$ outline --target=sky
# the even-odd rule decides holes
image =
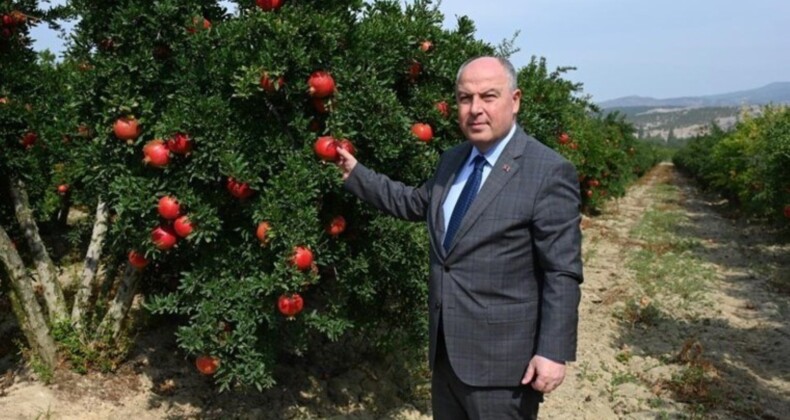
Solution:
[[[496,45],[518,33],[514,45],[521,50],[510,58],[517,68],[527,64],[532,56],[545,57],[550,69],[568,66],[577,68],[562,77],[583,84],[583,93],[591,96],[594,102],[634,95],[661,98],[708,95],[757,88],[773,82],[790,81],[790,0],[487,0],[444,0],[436,3],[445,17],[444,26],[450,30],[456,26],[457,16],[465,15],[475,22],[477,38]],[[58,55],[63,49],[63,42],[43,25],[30,32],[37,50],[47,48]]]

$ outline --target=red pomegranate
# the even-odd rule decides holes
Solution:
[[[330,73],[320,70],[312,73],[307,81],[309,89],[308,90],[311,97],[318,98],[323,98],[333,94],[335,89],[335,83],[333,78]]]
[[[282,6],[283,0],[256,0],[256,5],[264,11],[268,12],[279,9]]]
[[[208,375],[213,375],[218,369],[220,364],[220,360],[213,356],[202,355],[196,358],[196,366],[198,370],[201,374]]]
[[[134,117],[128,116],[130,117],[121,117],[116,120],[113,126],[114,133],[117,138],[123,140],[134,140],[141,134],[141,128],[138,121]]]
[[[347,223],[345,219],[342,215],[338,215],[333,218],[327,226],[326,230],[329,235],[333,237],[336,237],[345,231]]]
[[[185,238],[191,234],[194,228],[194,224],[190,220],[188,216],[184,215],[177,218],[174,222],[173,227],[177,235],[183,238]]]
[[[298,293],[294,293],[289,295],[285,294],[281,295],[278,299],[278,310],[289,319],[293,319],[295,315],[299,313],[303,310],[304,302],[302,297]]]
[[[38,139],[38,137],[37,133],[30,131],[24,134],[20,142],[24,147],[28,149],[34,146]]]
[[[262,89],[268,93],[272,93],[282,88],[285,84],[283,76],[278,77],[276,81],[273,81],[268,72],[264,72],[260,79],[260,85]]]
[[[161,217],[165,219],[171,220],[177,218],[180,213],[180,205],[176,198],[171,196],[163,196],[158,202],[158,211]]]
[[[312,102],[313,107],[318,114],[325,114],[329,113],[329,109],[324,99],[320,98],[313,98],[311,102]]]
[[[199,17],[200,16],[195,16],[192,20],[192,25],[187,28],[187,33],[194,34],[202,27],[203,30],[209,30],[212,26],[211,22],[208,19]],[[202,18],[202,23],[200,22]]]
[[[421,42],[420,46],[420,50],[424,52],[426,52],[430,51],[433,47],[433,43],[429,40],[425,40]]]
[[[177,237],[175,232],[172,227],[168,226],[158,226],[152,231],[151,235],[151,239],[155,246],[161,250],[166,250],[170,249],[175,245],[177,241]]]
[[[314,144],[314,150],[317,156],[324,161],[328,161],[332,162],[337,160],[338,156],[337,151],[338,143],[333,137],[329,136],[322,136],[318,138]]]
[[[313,255],[312,251],[308,248],[303,246],[296,246],[294,250],[290,261],[298,270],[303,271],[310,269],[312,267],[313,259]]]
[[[243,182],[239,182],[232,177],[229,177],[227,181],[226,187],[230,194],[237,198],[241,199],[245,199],[253,195],[255,191],[250,188],[248,183]]]
[[[192,141],[187,133],[178,132],[167,140],[166,146],[171,152],[182,155],[190,153],[192,149]]]
[[[445,101],[440,101],[435,104],[435,107],[438,112],[445,118],[449,117],[450,113],[449,104]]]
[[[146,267],[150,262],[141,254],[134,250],[131,250],[128,255],[128,260],[131,265],[136,269],[140,270]]]
[[[430,125],[425,123],[418,123],[413,124],[411,128],[412,133],[416,136],[418,140],[427,143],[431,141],[433,137],[433,133],[432,129]]]
[[[144,164],[160,168],[168,165],[170,158],[170,153],[164,142],[160,139],[156,139],[148,142],[143,148],[144,158],[143,160]]]
[[[416,60],[411,63],[411,64],[408,69],[408,74],[411,81],[416,81],[417,77],[418,78],[422,71],[422,64]]]
[[[270,239],[268,235],[269,230],[271,229],[271,224],[267,221],[263,221],[258,224],[256,231],[256,236],[262,245],[266,245]]]

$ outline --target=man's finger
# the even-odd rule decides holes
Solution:
[[[521,382],[523,384],[521,385],[526,385],[532,382],[533,378],[535,374],[535,368],[533,364],[529,362],[528,367],[528,368]]]

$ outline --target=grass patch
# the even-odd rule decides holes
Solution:
[[[701,305],[709,305],[706,294],[707,287],[715,275],[715,271],[694,253],[703,246],[699,239],[689,234],[692,230],[689,219],[679,204],[682,199],[679,189],[673,185],[660,184],[651,192],[655,199],[654,204],[644,212],[640,220],[629,234],[633,246],[626,255],[626,266],[634,273],[635,287],[629,292],[624,305],[615,315],[623,324],[633,328],[637,326],[648,329],[666,322],[671,323],[676,319],[696,317]],[[701,356],[702,348],[697,341],[685,343],[678,355],[664,359],[663,364],[679,365],[679,369],[670,378],[653,385],[671,391],[675,400],[687,403],[689,418],[703,418],[711,407],[721,402],[721,388],[715,368]],[[608,387],[610,399],[616,396],[616,386],[633,378],[626,376],[615,376]],[[618,360],[622,363],[628,360],[628,355],[619,355]],[[651,402],[657,406],[661,405],[660,398]]]
[[[646,211],[640,221],[631,232],[631,236],[638,241],[638,245],[628,254],[627,267],[633,271],[637,282],[641,289],[641,293],[628,302],[620,318],[631,324],[642,323],[653,325],[664,311],[676,313],[677,309],[692,310],[704,302],[706,285],[714,276],[714,271],[694,255],[693,251],[701,245],[698,239],[684,235],[689,222],[677,203],[680,195],[678,188],[671,185],[663,184],[656,187],[653,193],[657,200],[655,205]],[[646,297],[650,299],[650,305],[640,303]]]
[[[659,295],[670,296],[685,309],[689,303],[698,304],[706,287],[706,283],[713,278],[713,271],[692,255],[685,253],[678,254],[673,252],[667,252],[663,254],[658,254],[648,249],[642,249],[632,253],[629,262],[628,267],[634,271],[636,280],[643,288],[648,296],[654,297]]]
[[[648,297],[643,297],[639,299],[631,298],[626,301],[625,306],[620,310],[615,313],[615,317],[625,323],[629,324],[632,329],[635,325],[646,326],[656,326],[662,317],[662,312]]]
[[[679,353],[674,357],[673,362],[681,366],[680,370],[674,373],[671,378],[663,383],[663,387],[671,391],[677,401],[688,403],[692,415],[700,415],[704,418],[708,411],[712,408],[721,406],[726,401],[724,387],[716,367],[703,357],[704,350],[699,341],[689,339],[683,345]]]

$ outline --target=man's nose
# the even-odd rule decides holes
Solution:
[[[482,110],[482,100],[474,95],[471,100],[470,109],[470,113],[475,114],[479,114]]]

